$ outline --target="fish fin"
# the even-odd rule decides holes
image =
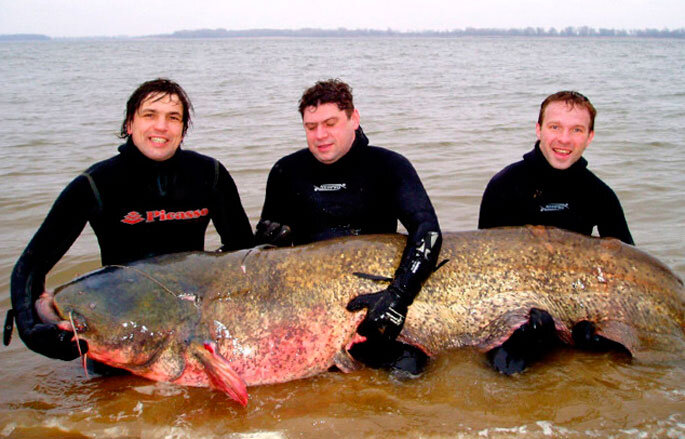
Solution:
[[[476,345],[481,352],[486,352],[501,345],[508,340],[517,329],[525,324],[528,320],[528,312],[529,308],[525,307],[519,307],[519,308],[506,311],[502,315],[494,319],[478,331],[480,332],[476,338],[479,342]]]
[[[595,324],[596,334],[618,344],[622,345],[631,355],[635,356],[637,348],[640,344],[639,338],[634,328],[627,324],[622,322],[609,320],[611,321],[600,322]]]
[[[191,348],[195,356],[201,363],[204,367],[210,383],[210,387],[224,392],[241,405],[246,407],[248,400],[248,395],[246,385],[244,381],[231,367],[230,363],[218,352],[216,344],[210,341],[192,341]]]
[[[450,261],[450,259],[443,259],[442,261],[437,264],[433,270],[433,272],[435,272],[440,268]]]
[[[353,276],[354,275],[360,278],[370,280],[384,282],[390,282],[394,279],[393,278],[372,274],[360,272],[353,272]]]
[[[358,370],[363,369],[364,365],[360,362],[356,361],[348,352],[347,349],[341,349],[334,357],[334,363],[337,368],[341,371],[345,373],[349,373]]]

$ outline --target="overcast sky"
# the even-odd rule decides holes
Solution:
[[[467,27],[520,28],[528,26],[559,29],[569,26],[626,29],[662,28],[676,29],[685,27],[685,0],[588,0],[566,1],[544,0],[344,0],[321,2],[308,0],[69,0],[0,0],[0,34],[37,33],[55,37],[146,35],[205,28],[222,28],[231,30],[261,28],[298,29],[306,27],[328,29],[342,27],[350,29],[437,30],[463,29]]]

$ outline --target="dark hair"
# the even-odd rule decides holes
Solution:
[[[128,125],[132,122],[136,112],[144,101],[151,95],[160,95],[158,99],[168,96],[176,95],[183,106],[183,128],[182,135],[184,137],[191,123],[191,117],[190,113],[194,110],[188,96],[182,87],[174,81],[163,78],[158,78],[153,80],[142,83],[132,94],[127,101],[126,108],[125,118],[122,124],[119,137],[123,139],[128,137]]]
[[[540,109],[538,120],[538,124],[542,126],[544,111],[551,102],[557,102],[562,101],[571,107],[577,107],[584,108],[589,112],[590,118],[589,132],[594,131],[594,122],[596,114],[596,110],[588,98],[580,93],[575,91],[560,91],[547,97],[542,103]]]
[[[349,118],[352,114],[354,110],[352,91],[348,84],[338,79],[331,79],[323,81],[319,81],[305,91],[299,101],[299,112],[303,117],[305,108],[312,106],[316,107],[322,104],[331,103],[336,103],[339,109],[345,111]]]

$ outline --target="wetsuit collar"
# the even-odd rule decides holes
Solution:
[[[535,144],[534,149],[523,155],[524,161],[535,168],[538,172],[551,177],[559,177],[570,176],[582,171],[587,168],[588,163],[586,159],[582,157],[567,169],[565,170],[560,170],[552,167],[542,153],[540,146],[540,141],[538,140]]]
[[[360,147],[368,146],[369,142],[368,138],[363,131],[362,127],[360,125],[355,132],[355,140],[351,149],[355,147],[355,146]]]

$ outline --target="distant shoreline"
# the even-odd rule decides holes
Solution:
[[[525,37],[556,38],[584,38],[588,37],[609,38],[674,38],[681,39],[685,38],[685,28],[675,29],[640,29],[636,30],[593,28],[584,26],[580,27],[567,27],[563,29],[533,27],[504,29],[496,28],[470,28],[441,31],[430,30],[422,31],[403,31],[363,29],[351,30],[343,28],[335,29],[318,29],[308,28],[292,30],[272,29],[260,29],[238,30],[214,29],[182,30],[167,34],[135,36],[52,37],[40,34],[12,34],[0,35],[0,41],[53,41],[76,40],[129,40],[152,39],[210,39],[275,37],[286,38],[437,38],[480,37]]]

